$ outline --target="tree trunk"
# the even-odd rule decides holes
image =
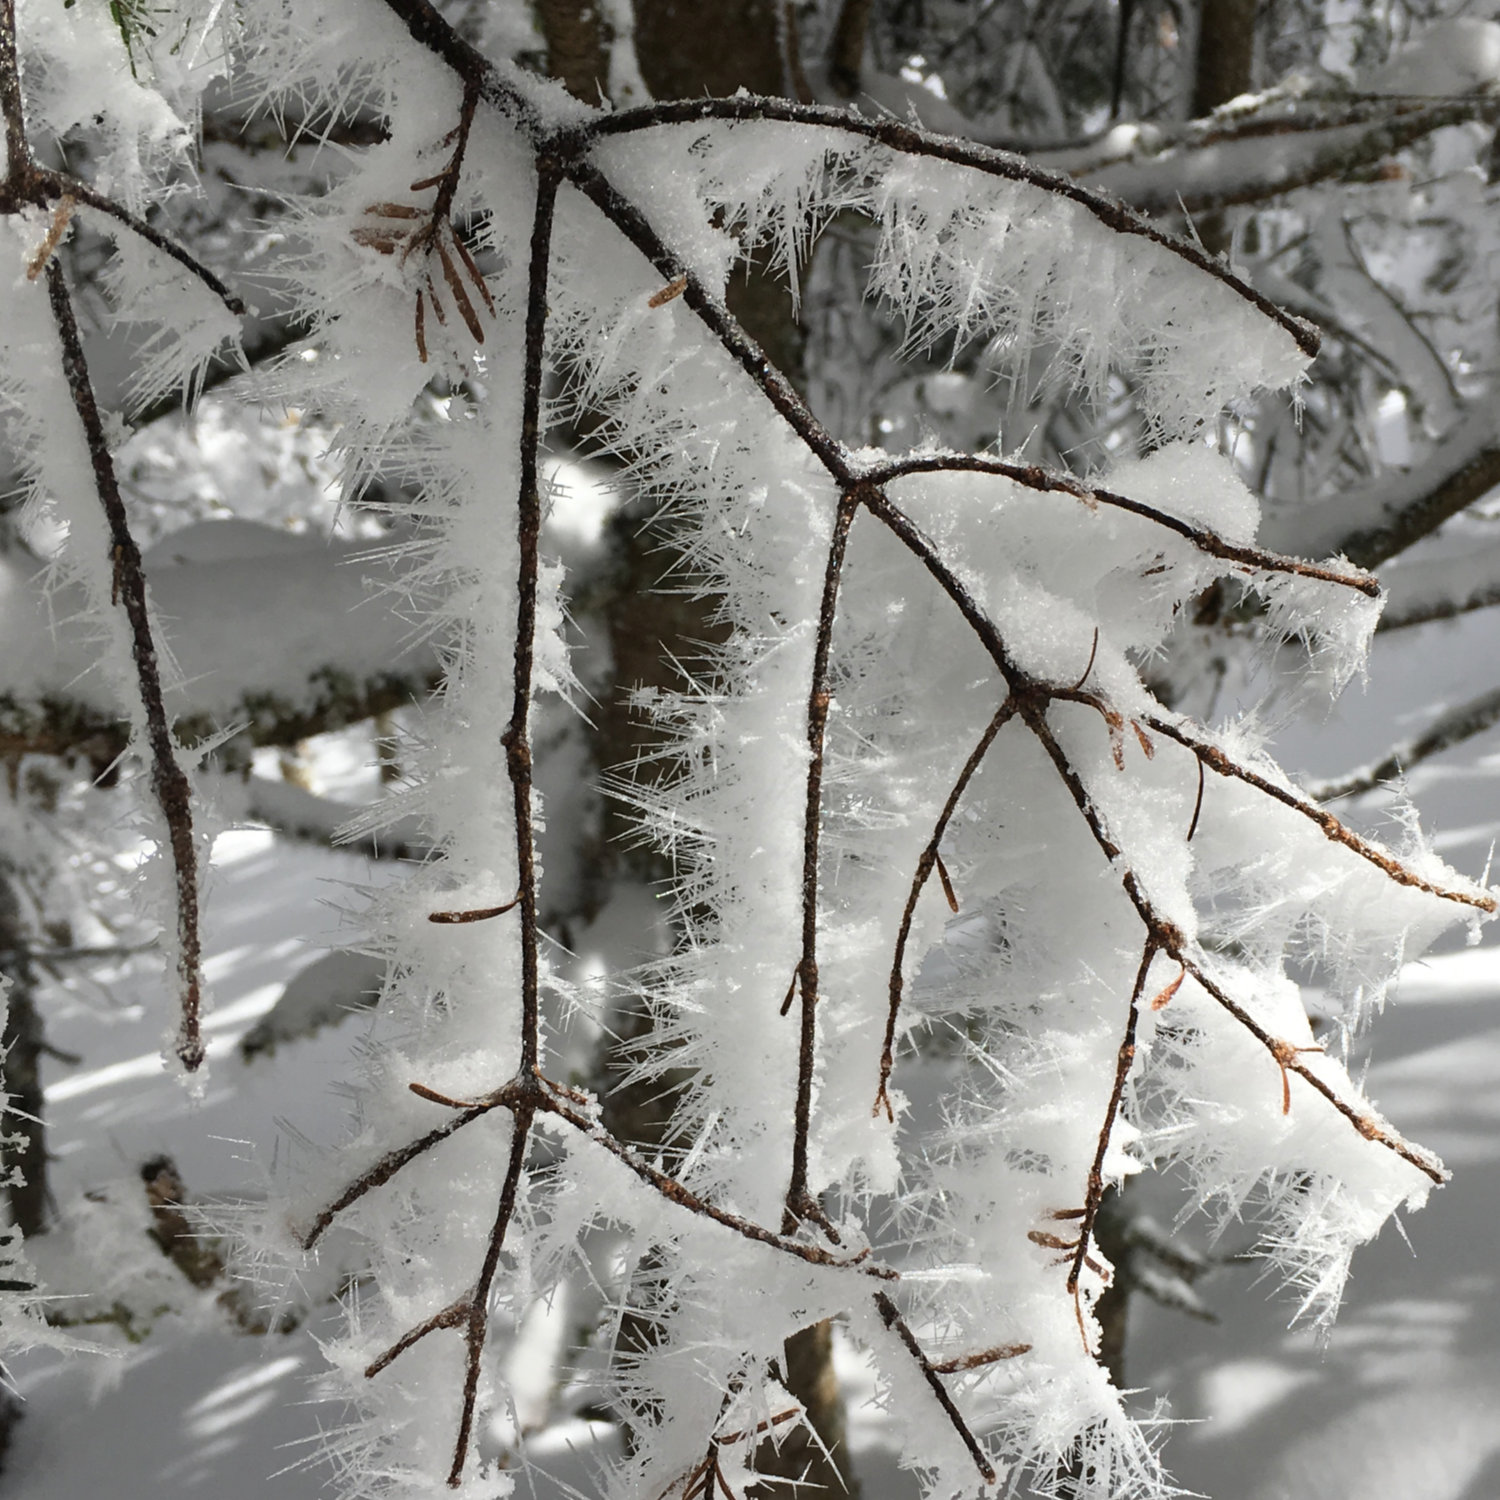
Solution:
[[[743,87],[754,93],[781,95],[791,93],[788,58],[781,36],[793,26],[780,0],[718,0],[709,8],[699,0],[634,0],[635,44],[642,77],[656,100],[731,95]]]
[[[575,97],[596,104],[607,95],[609,64],[605,26],[594,0],[536,0],[537,19],[547,44],[548,66],[551,75],[560,80]]]
[[[1192,118],[1201,118],[1228,101],[1250,90],[1252,86],[1255,24],[1257,0],[1201,0],[1194,86],[1191,108]]]
[[[1201,0],[1193,95],[1191,106],[1191,118],[1201,118],[1252,88],[1257,0]],[[1213,211],[1193,221],[1202,245],[1212,254],[1222,254],[1229,249],[1231,223],[1223,211]]]

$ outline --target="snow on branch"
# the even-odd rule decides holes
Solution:
[[[1022,1486],[1084,1500],[1168,1493],[1152,1448],[1097,1361],[1096,1306],[1113,1273],[1096,1234],[1105,1193],[1136,1171],[1175,1162],[1203,1204],[1265,1200],[1268,1250],[1315,1320],[1333,1316],[1350,1252],[1446,1177],[1438,1160],[1404,1139],[1314,1036],[1288,958],[1326,954],[1331,998],[1357,1019],[1408,953],[1496,904],[1418,845],[1390,851],[1356,835],[1287,784],[1247,725],[1210,733],[1156,703],[1138,672],[1195,597],[1224,578],[1261,597],[1267,636],[1305,642],[1312,671],[1337,688],[1360,666],[1379,606],[1368,574],[1259,547],[1257,504],[1200,434],[1225,404],[1298,381],[1318,338],[1219,263],[1101,195],[1007,155],[858,114],[741,95],[604,114],[480,54],[425,0],[336,0],[314,8],[246,5],[240,47],[254,87],[336,112],[355,94],[388,125],[322,198],[299,205],[298,309],[321,355],[280,369],[281,388],[336,422],[352,489],[379,472],[406,511],[401,586],[442,678],[402,754],[415,780],[391,809],[428,830],[433,856],[372,898],[369,933],[388,970],[347,1141],[297,1164],[262,1228],[294,1269],[338,1226],[360,1241],[366,1263],[330,1363],[359,1416],[327,1444],[351,1495],[510,1494],[514,1477],[482,1459],[475,1436],[504,1402],[495,1335],[566,1277],[601,1228],[632,1248],[606,1297],[647,1317],[651,1336],[589,1358],[596,1396],[631,1422],[631,1449],[602,1478],[611,1498],[730,1494],[753,1474],[755,1439],[806,1421],[781,1382],[786,1338],[835,1315],[873,1357],[904,1460],[935,1495]],[[553,970],[540,917],[532,719],[542,698],[581,701],[565,642],[569,577],[542,547],[548,429],[582,416],[623,459],[723,631],[694,678],[650,701],[667,741],[651,771],[623,779],[640,834],[671,859],[672,952],[632,977],[656,1023],[633,1080],[675,1079],[669,1135],[648,1149],[611,1129],[596,1098],[563,1079],[562,1020],[579,999]],[[843,444],[725,307],[729,276],[758,249],[796,285],[813,236],[837,213],[863,216],[876,233],[868,291],[904,323],[908,352],[981,340],[1017,351],[1032,380],[1098,403],[1123,379],[1138,396],[1152,452],[1089,483],[985,454],[888,454]],[[91,615],[125,592],[142,729],[187,912],[194,846],[164,687],[143,668],[152,631],[140,560],[119,528],[80,564]],[[66,299],[56,223],[29,199],[9,226],[21,310],[44,311],[23,281],[40,243],[55,309]],[[61,340],[99,496],[110,507],[109,450],[64,326]],[[163,283],[121,246],[116,285],[128,309],[159,309]],[[25,181],[17,67],[0,60],[12,184]],[[944,1099],[941,1125],[924,1133],[908,1098],[917,1079]],[[207,325],[184,312],[190,377]],[[923,1055],[931,1029],[955,1039],[943,1056]],[[167,372],[148,357],[143,398]]]
[[[1500,689],[1493,689],[1440,713],[1422,733],[1398,745],[1371,764],[1309,787],[1306,795],[1318,802],[1328,802],[1363,793],[1400,779],[1410,769],[1424,760],[1486,731],[1500,720]]]
[[[1188,600],[1223,576],[1263,595],[1270,630],[1302,636],[1334,684],[1356,668],[1373,627],[1378,585],[1366,574],[1257,547],[1255,503],[1192,433],[1222,402],[1296,379],[1316,340],[1213,261],[1099,197],[1014,159],[881,120],[746,96],[599,114],[489,64],[420,0],[387,0],[404,36],[369,41],[392,131],[318,213],[305,308],[339,358],[346,448],[414,480],[414,595],[430,609],[447,676],[416,744],[420,810],[441,854],[371,913],[391,957],[385,1004],[405,1019],[372,1060],[353,1138],[299,1181],[287,1209],[302,1251],[345,1222],[365,1239],[374,1279],[336,1359],[366,1416],[350,1446],[399,1493],[508,1483],[475,1462],[474,1424],[498,1400],[486,1342],[578,1254],[579,1237],[602,1222],[654,1247],[654,1337],[597,1374],[606,1400],[632,1414],[633,1452],[607,1479],[610,1494],[656,1496],[729,1483],[719,1451],[781,1415],[775,1371],[786,1336],[835,1313],[874,1352],[907,1455],[942,1493],[1028,1474],[1078,1495],[1160,1492],[1154,1458],[1095,1361],[1094,1305],[1111,1275],[1094,1233],[1106,1189],[1155,1161],[1185,1160],[1201,1196],[1238,1205],[1258,1183],[1273,1208],[1272,1250],[1318,1317],[1331,1314],[1348,1249],[1446,1176],[1434,1157],[1405,1141],[1315,1040],[1283,958],[1306,934],[1326,933],[1351,1008],[1369,1000],[1362,976],[1399,928],[1416,944],[1495,901],[1419,850],[1384,851],[1290,789],[1246,732],[1210,736],[1156,705],[1135,670]],[[669,1145],[653,1156],[609,1131],[593,1098],[548,1076],[552,1005],[568,1000],[539,943],[529,708],[538,693],[574,693],[560,636],[565,579],[539,554],[545,428],[582,411],[621,453],[728,632],[694,683],[655,699],[668,775],[630,788],[642,832],[674,859],[675,952],[638,978],[658,1039],[635,1071],[683,1076]],[[839,443],[723,305],[728,274],[757,242],[794,278],[811,234],[835,211],[865,214],[881,232],[870,288],[907,319],[912,349],[942,338],[1005,338],[1052,360],[1051,379],[1094,392],[1128,369],[1162,446],[1096,485],[984,455],[869,453]],[[921,1030],[945,1022],[967,1038],[942,1139],[917,1146],[901,1081]],[[403,427],[401,411],[435,370],[471,374],[439,433]],[[439,278],[407,250],[462,212],[482,229]],[[879,1204],[899,1193],[911,1233],[900,1255],[876,1243]],[[271,32],[265,54],[286,69],[295,33]],[[1235,924],[1232,950],[1207,922]],[[1049,1407],[1046,1438],[1025,1415]]]
[[[1223,121],[1212,119],[1187,127],[1184,139],[1123,159],[1091,165],[1059,159],[1092,188],[1117,196],[1141,212],[1151,214],[1205,214],[1237,206],[1258,204],[1335,177],[1346,177],[1394,155],[1442,129],[1476,120],[1492,124],[1500,117],[1500,103],[1491,95],[1445,99],[1374,99],[1344,103],[1273,99],[1265,113]]]
[[[1383,632],[1449,618],[1500,603],[1500,547],[1488,546],[1438,560],[1404,561],[1386,571],[1384,578],[1387,601],[1377,629]]]
[[[1374,568],[1407,549],[1500,484],[1500,445],[1496,444],[1495,418],[1488,399],[1479,399],[1433,449],[1429,456],[1410,468],[1345,491],[1308,508],[1287,507],[1268,514],[1267,533],[1278,546],[1315,555],[1341,555],[1360,567]]]
[[[253,744],[286,744],[367,718],[423,696],[439,672],[438,656],[405,615],[400,577],[364,546],[287,533],[250,522],[208,520],[170,534],[141,558],[158,624],[156,637],[169,643],[174,675],[162,685],[162,708],[179,739],[192,743],[235,728]],[[115,684],[96,669],[98,647],[89,595],[80,583],[59,584],[50,570],[18,550],[0,558],[0,631],[10,648],[0,662],[0,743],[10,754],[83,755],[103,770],[127,745]]]

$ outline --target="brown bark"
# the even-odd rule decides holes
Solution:
[[[1256,0],[1201,0],[1197,51],[1191,116],[1199,119],[1239,95],[1249,91],[1252,86]],[[1194,224],[1202,245],[1211,254],[1222,254],[1229,249],[1230,226],[1224,213],[1216,211],[1200,216]]]
[[[1201,0],[1198,43],[1191,113],[1193,118],[1201,118],[1228,101],[1250,90],[1252,86],[1255,21],[1258,0]]]
[[[784,1345],[786,1387],[802,1404],[814,1437],[801,1427],[782,1439],[779,1445],[763,1444],[754,1461],[758,1473],[781,1480],[793,1480],[833,1495],[857,1497],[860,1487],[853,1476],[848,1452],[845,1405],[834,1368],[832,1326],[826,1319],[791,1336]],[[787,1495],[786,1484],[761,1485],[750,1491],[749,1498]]]
[[[536,0],[537,19],[547,44],[549,73],[563,83],[574,96],[591,104],[606,98],[609,72],[605,24],[593,0]]]

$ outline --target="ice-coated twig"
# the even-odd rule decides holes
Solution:
[[[909,1326],[901,1315],[895,1302],[886,1292],[875,1293],[874,1302],[884,1325],[894,1333],[912,1356],[947,1419],[954,1428],[974,1462],[975,1466],[985,1483],[992,1484],[997,1481],[996,1471],[940,1379],[938,1369],[930,1362]]]
[[[822,824],[822,785],[826,728],[830,703],[829,669],[838,592],[849,533],[860,503],[859,491],[849,491],[839,501],[830,540],[819,613],[807,713],[808,768],[804,801],[801,952],[797,972],[800,1001],[799,1055],[791,1170],[781,1231],[791,1235],[800,1221],[812,1219],[837,1243],[837,1235],[808,1189],[808,1150],[816,1054],[818,982],[817,941],[819,894],[819,847]]]
[[[789,100],[742,94],[735,97],[664,101],[606,115],[590,123],[589,132],[597,137],[616,136],[672,125],[716,121],[771,121],[812,126],[873,141],[902,156],[942,161],[971,169],[979,174],[1025,183],[1076,204],[1112,231],[1156,244],[1220,282],[1289,334],[1310,359],[1318,352],[1321,337],[1313,326],[1295,319],[1199,246],[1165,233],[1129,206],[1024,159],[969,141],[933,133],[891,118],[873,119],[826,106],[797,104]]]
[[[880,465],[867,475],[872,483],[883,485],[910,475],[945,472],[989,474],[1004,478],[1040,493],[1060,493],[1072,496],[1092,507],[1101,505],[1136,515],[1182,537],[1205,554],[1257,571],[1287,574],[1347,587],[1374,599],[1380,595],[1380,584],[1373,576],[1354,570],[1331,568],[1256,547],[1227,542],[1208,529],[1191,524],[1157,508],[1038,465],[1020,465],[976,454],[919,454]]]
[[[1091,1347],[1083,1324],[1080,1296],[1080,1279],[1085,1265],[1090,1263],[1089,1252],[1097,1219],[1107,1185],[1104,1173],[1104,1164],[1136,1052],[1136,1038],[1141,1002],[1150,969],[1159,951],[1154,938],[1148,937],[1127,1006],[1127,1016],[1122,1039],[1117,1052],[1116,1068],[1110,1095],[1088,1176],[1076,1247],[1073,1252],[1066,1285],[1074,1300],[1086,1349]]]
[[[1192,752],[1200,762],[1220,775],[1242,781],[1317,825],[1330,841],[1339,843],[1381,870],[1392,881],[1486,913],[1494,913],[1497,901],[1485,892],[1441,886],[1419,876],[1391,854],[1357,834],[1314,801],[1273,782],[1235,761],[1219,748],[1188,733],[1181,726],[1156,715],[1146,715],[1144,722]]]
[[[1017,711],[1017,701],[1008,697],[993,716],[962,768],[935,823],[933,833],[919,858],[898,929],[889,982],[889,1008],[880,1061],[879,1079],[872,1114],[879,1114],[883,1109],[889,1121],[894,1122],[894,1114],[888,1094],[888,1082],[894,1066],[895,1033],[903,997],[905,955],[918,899],[939,858],[939,846],[966,789],[999,732]]]
[[[190,789],[164,703],[158,649],[151,622],[140,550],[131,532],[66,280],[53,252],[66,227],[68,202],[83,202],[113,216],[202,279],[237,315],[246,309],[197,259],[86,183],[38,166],[29,144],[20,79],[13,0],[0,0],[0,111],[6,136],[6,177],[0,185],[0,213],[13,213],[26,205],[61,205],[29,274],[34,278],[44,271],[50,308],[61,348],[61,367],[89,456],[96,491],[109,534],[112,571],[111,605],[124,609],[143,721],[151,790],[165,826],[173,873],[176,916],[176,965],[180,1020],[174,1052],[188,1073],[197,1070],[206,1055],[201,1030],[202,989],[199,874]]]
[[[148,222],[89,185],[67,174],[43,171],[38,177],[48,198],[72,198],[114,219],[157,250],[188,271],[213,293],[234,316],[243,317],[249,312],[246,304],[217,275],[170,236],[158,231]]]
[[[113,567],[113,600],[125,613],[143,715],[151,790],[165,825],[175,884],[178,984],[180,1021],[175,1051],[184,1068],[192,1073],[206,1056],[201,1031],[202,984],[198,854],[193,824],[191,786],[181,764],[164,703],[157,647],[152,628],[141,556],[129,524],[86,362],[81,338],[63,272],[55,259],[46,265],[47,291],[62,351],[62,368],[89,453],[95,488],[108,525]]]
[[[506,1102],[498,1098],[471,1105],[441,1126],[418,1137],[406,1145],[386,1153],[370,1168],[352,1181],[328,1205],[318,1212],[306,1229],[295,1232],[302,1249],[311,1250],[340,1215],[368,1193],[384,1185],[406,1166],[467,1125]]]
[[[1327,1083],[1296,1060],[1297,1054],[1310,1049],[1296,1047],[1270,1034],[1212,978],[1194,958],[1178,950],[1168,950],[1205,992],[1209,995],[1268,1051],[1281,1069],[1284,1085],[1286,1074],[1294,1073],[1325,1099],[1364,1138],[1396,1154],[1439,1186],[1448,1181],[1450,1174],[1436,1157],[1406,1141],[1374,1114],[1359,1109],[1342,1099]]]

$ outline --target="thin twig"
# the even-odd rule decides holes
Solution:
[[[1408,1143],[1372,1114],[1362,1112],[1341,1098],[1327,1083],[1296,1060],[1298,1049],[1269,1033],[1189,956],[1178,950],[1168,950],[1206,992],[1268,1051],[1284,1074],[1293,1072],[1318,1093],[1366,1139],[1395,1153],[1438,1185],[1446,1184],[1450,1175],[1434,1157]]]
[[[93,187],[66,174],[46,173],[50,195],[69,196],[122,223],[135,234],[188,271],[211,291],[233,315],[241,318],[248,313],[247,305],[212,271],[177,242]]]
[[[1239,764],[1219,748],[1196,739],[1171,722],[1149,714],[1143,721],[1189,750],[1205,765],[1225,777],[1238,779],[1316,824],[1330,841],[1341,844],[1381,870],[1391,881],[1488,913],[1497,910],[1496,900],[1487,894],[1441,886],[1419,876],[1386,851],[1352,831],[1329,812],[1312,801],[1277,784]]]
[[[0,0],[0,115],[3,119],[6,141],[6,188],[14,191],[33,164],[27,138],[17,45],[14,0]]]
[[[1203,761],[1199,759],[1197,763],[1197,785],[1193,812],[1184,842],[1191,843],[1196,833],[1200,820],[1203,804],[1206,773]]]
[[[177,924],[177,968],[181,1017],[175,1050],[186,1071],[196,1071],[206,1055],[201,1033],[202,987],[198,855],[192,817],[192,790],[180,761],[164,703],[157,649],[152,629],[140,551],[131,532],[84,355],[83,347],[63,272],[54,259],[46,267],[48,295],[62,348],[62,367],[88,449],[97,494],[109,529],[116,597],[125,611],[143,716],[152,792],[164,820],[174,875]]]
[[[607,1151],[668,1201],[715,1222],[747,1239],[819,1266],[850,1269],[879,1280],[898,1281],[899,1272],[869,1258],[868,1250],[849,1257],[836,1256],[818,1246],[779,1235],[758,1224],[707,1202],[674,1178],[652,1165],[596,1122],[554,1099],[541,1107],[565,1121]]]
[[[528,729],[533,682],[534,642],[536,625],[541,507],[538,477],[541,409],[551,241],[560,176],[544,162],[539,169],[531,242],[526,319],[521,432],[519,436],[520,477],[517,530],[519,556],[516,637],[514,649],[513,703],[510,721],[502,737],[513,796],[520,908],[522,1072],[535,1071],[540,1061],[539,973],[536,882],[532,796],[532,760]]]
[[[1119,868],[1121,884],[1158,949],[1173,957],[1210,995],[1270,1052],[1281,1068],[1299,1074],[1365,1137],[1395,1152],[1439,1184],[1447,1180],[1447,1173],[1434,1159],[1402,1140],[1371,1115],[1362,1114],[1340,1098],[1333,1089],[1295,1060],[1295,1048],[1267,1032],[1217,984],[1209,978],[1186,951],[1186,938],[1177,928],[1157,915],[1131,870],[1120,862],[1120,851],[1107,834],[1083,786],[1038,712],[1026,705],[1025,718],[1053,761],[1107,860]],[[1318,822],[1328,836],[1342,843],[1355,839],[1359,852],[1371,848],[1326,813],[1284,793],[1280,796]],[[1215,770],[1215,756],[1225,763],[1224,775],[1254,776],[1211,747],[1199,745],[1164,722],[1148,717],[1146,722],[1192,749],[1213,752],[1202,757]],[[1398,866],[1407,877],[1402,883],[1418,885],[1432,894],[1476,906],[1489,899],[1432,887]],[[1281,791],[1257,776],[1252,783],[1270,791]],[[1390,857],[1372,849],[1381,868]],[[1323,819],[1336,826],[1341,837],[1329,831]]]
[[[990,1347],[965,1356],[959,1356],[945,1361],[929,1363],[933,1374],[949,1374],[966,1372],[990,1364],[1016,1358],[1031,1351],[1033,1346],[1028,1343],[1013,1343]]]
[[[311,1250],[340,1214],[371,1191],[384,1185],[407,1165],[467,1125],[505,1102],[497,1099],[474,1104],[441,1126],[384,1155],[370,1168],[348,1184],[339,1196],[318,1213],[307,1228],[295,1234],[303,1250]]]
[[[434,911],[428,914],[428,921],[435,924],[446,925],[467,924],[492,919],[510,912],[520,903],[520,896],[503,904],[484,908]]]
[[[364,1378],[374,1378],[405,1352],[428,1334],[436,1330],[462,1326],[469,1319],[470,1305],[466,1298],[449,1305],[422,1322],[415,1325],[365,1367]]]
[[[485,1257],[469,1302],[466,1332],[466,1368],[459,1428],[447,1484],[453,1488],[459,1487],[471,1435],[488,1321],[489,1297],[507,1230],[513,1215],[534,1116],[532,1109],[523,1107],[516,1112],[509,1160],[495,1219],[489,1237]]]
[[[888,1094],[889,1079],[894,1066],[895,1033],[903,997],[905,953],[918,900],[936,862],[940,843],[970,781],[979,768],[998,733],[1018,710],[1018,700],[1008,697],[1000,706],[966,760],[943,806],[927,844],[919,858],[900,921],[888,985],[889,1004],[886,1028],[882,1047],[877,1093],[871,1114],[878,1114],[884,1108],[888,1120],[895,1120]]]
[[[901,1315],[894,1301],[884,1291],[877,1291],[874,1296],[875,1304],[886,1327],[895,1333],[912,1356],[947,1418],[956,1431],[986,1483],[995,1483],[997,1478],[995,1471],[968,1425],[939,1378],[937,1370],[927,1358],[915,1336]]]
[[[1149,971],[1158,951],[1155,941],[1148,937],[1130,996],[1124,1033],[1117,1054],[1114,1081],[1097,1142],[1094,1158],[1089,1170],[1078,1239],[1067,1279],[1067,1290],[1076,1298],[1083,1268],[1088,1259],[1094,1228],[1105,1191],[1104,1164],[1136,1050],[1135,1044],[1141,1001]]]
[[[863,476],[845,449],[816,418],[798,391],[718,299],[711,295],[635,204],[621,194],[603,173],[586,160],[568,159],[561,166],[571,184],[591,200],[627,241],[643,254],[666,283],[684,282],[681,298],[732,359],[742,368],[765,398],[838,484],[842,493],[859,483]]]
[[[816,1054],[818,982],[817,939],[819,883],[818,859],[822,821],[821,789],[824,764],[825,734],[830,701],[829,670],[838,593],[849,533],[862,499],[858,490],[841,496],[834,521],[825,568],[807,710],[807,740],[809,756],[804,807],[801,950],[797,973],[800,995],[799,1054],[790,1181],[786,1195],[782,1234],[792,1234],[800,1221],[811,1218],[832,1234],[831,1227],[808,1189],[808,1151]]]
[[[1136,515],[1182,537],[1203,553],[1255,570],[1288,574],[1348,587],[1375,599],[1381,593],[1379,581],[1367,573],[1326,567],[1257,547],[1227,542],[1208,529],[1182,520],[1157,508],[1036,465],[1019,465],[981,455],[919,454],[881,464],[867,475],[871,482],[884,486],[908,475],[944,472],[981,473],[999,476],[1040,493],[1064,493],[1083,501],[1091,507],[1099,505]]]

